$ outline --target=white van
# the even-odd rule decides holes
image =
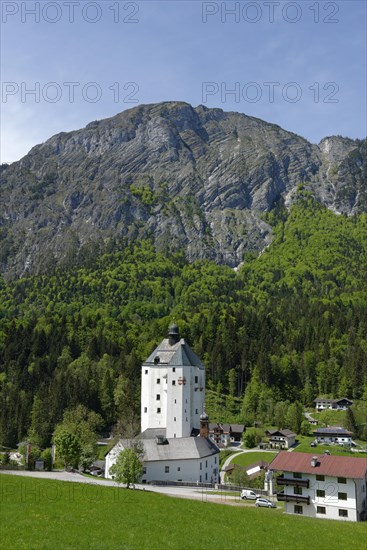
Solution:
[[[241,491],[241,499],[246,499],[255,500],[257,499],[259,495],[256,495],[254,491],[246,489],[245,489]]]

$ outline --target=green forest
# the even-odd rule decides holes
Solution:
[[[317,395],[367,400],[367,214],[346,217],[332,213],[300,187],[297,200],[288,212],[282,205],[263,216],[273,227],[275,237],[271,245],[258,256],[249,254],[238,271],[207,261],[188,262],[183,253],[165,255],[155,251],[153,243],[148,240],[120,247],[117,251],[96,258],[93,264],[7,282],[0,278],[0,445],[11,448],[27,437],[33,437],[42,448],[49,446],[55,427],[62,421],[64,412],[81,405],[101,417],[99,429],[108,432],[113,428],[121,432],[139,428],[141,363],[166,334],[170,322],[177,322],[182,335],[205,363],[208,391],[227,396],[227,407],[233,407],[237,419],[249,425],[261,414],[271,415],[278,402],[310,404]]]

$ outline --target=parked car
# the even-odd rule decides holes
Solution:
[[[266,498],[260,497],[256,499],[256,503],[255,503],[257,507],[261,507],[276,508],[276,507],[275,503]]]
[[[255,493],[255,492],[251,490],[245,489],[241,491],[241,499],[246,499],[255,500],[260,496],[256,494]]]

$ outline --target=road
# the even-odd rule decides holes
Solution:
[[[229,496],[222,494],[214,494],[204,488],[194,487],[160,486],[137,484],[135,489],[158,493],[180,498],[184,498],[209,502],[236,505],[246,505],[241,500],[238,493],[234,493],[234,496]],[[77,472],[73,473],[64,471],[52,472],[43,472],[15,470],[1,470],[0,476],[13,475],[24,477],[30,477],[40,479],[47,479],[57,481],[74,482],[88,484],[94,486],[105,486],[123,489],[124,487],[117,484],[111,480],[87,477]]]

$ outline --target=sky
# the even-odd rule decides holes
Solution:
[[[235,2],[186,0],[147,1],[101,0],[11,1],[1,0],[1,162],[12,162],[21,158],[35,145],[43,142],[56,133],[82,128],[91,121],[109,117],[140,104],[177,100],[244,113],[279,125],[317,144],[325,136],[340,135],[356,138],[366,138],[366,95],[367,3],[363,0],[329,1],[244,0]]]

